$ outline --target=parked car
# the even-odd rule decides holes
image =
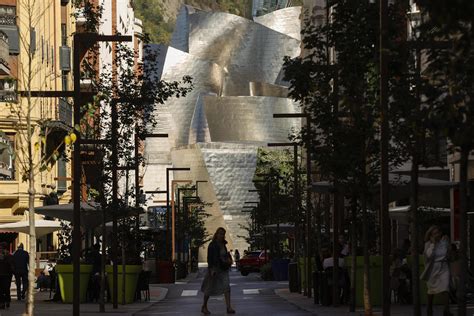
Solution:
[[[251,272],[259,272],[262,266],[269,261],[269,253],[262,250],[255,251],[249,251],[240,259],[238,264],[238,268],[241,273],[241,275],[246,276]]]

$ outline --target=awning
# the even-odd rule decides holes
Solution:
[[[102,224],[103,216],[101,205],[95,202],[81,202],[81,209],[80,213],[81,219],[81,226],[92,229]],[[35,212],[46,216],[73,222],[73,210],[74,206],[73,202],[68,204],[63,204],[43,206],[35,208]],[[126,211],[128,212],[123,212],[117,215],[117,219],[124,218],[122,217],[136,216],[137,212],[136,208],[131,208]],[[111,221],[114,215],[110,212],[106,214],[106,221]]]
[[[81,226],[89,228],[95,227],[101,224],[102,220],[102,215],[101,211],[100,204],[95,202],[81,202]],[[68,204],[63,204],[43,206],[35,208],[35,212],[46,216],[68,221],[72,223],[73,221],[73,210],[74,206],[73,202]]]
[[[403,175],[391,173],[389,175],[389,185],[390,183],[389,196],[391,202],[410,197],[410,187],[411,177],[408,175]],[[431,178],[418,177],[418,181],[420,194],[437,194],[456,187],[459,183]],[[333,193],[335,190],[334,183],[327,181],[321,181],[319,182],[314,182],[311,187],[313,192],[322,193]],[[375,194],[379,191],[379,184],[376,184],[372,189],[372,193]],[[349,191],[351,190],[343,187],[343,191]]]
[[[294,224],[288,223],[281,223],[280,222],[279,227],[280,232],[289,232],[294,230]],[[270,225],[265,225],[264,228],[269,229],[276,232],[277,228],[277,224],[268,224]]]
[[[53,232],[60,230],[61,228],[60,222],[56,221],[46,220],[36,220],[35,225],[36,237],[38,238]],[[29,221],[21,221],[19,222],[9,223],[0,225],[0,231],[5,232],[17,232],[22,233],[29,234],[30,224],[29,226]]]
[[[410,206],[408,205],[406,206],[400,206],[394,207],[389,209],[389,215],[392,220],[397,220],[399,223],[404,224],[408,224],[409,222],[410,210]],[[419,212],[432,212],[436,214],[441,217],[442,216],[449,217],[451,213],[451,210],[447,208],[437,208],[419,206]]]

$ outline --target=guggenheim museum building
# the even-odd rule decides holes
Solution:
[[[272,114],[300,112],[300,106],[288,98],[288,83],[283,80],[283,65],[285,56],[296,57],[300,55],[301,7],[291,7],[275,11],[251,20],[227,13],[202,11],[189,6],[184,6],[180,9],[170,46],[153,45],[149,47],[158,57],[157,77],[166,81],[179,81],[184,76],[192,76],[193,90],[185,97],[169,99],[164,105],[158,105],[154,114],[157,124],[153,133],[167,133],[169,138],[147,138],[145,142],[145,156],[147,160],[143,182],[144,191],[166,190],[166,168],[190,167],[190,171],[169,172],[169,186],[183,180],[199,181],[199,197],[209,205],[206,210],[211,216],[207,218],[206,228],[211,235],[220,225],[227,230],[228,249],[247,249],[248,245],[244,237],[247,233],[242,227],[248,222],[248,213],[242,213],[243,202],[259,200],[257,194],[248,191],[255,188],[252,181],[256,167],[258,147],[267,147],[268,142],[287,142],[290,131],[300,129],[301,121],[292,119],[274,119]],[[147,194],[147,206],[164,205],[166,194]],[[205,247],[198,257],[201,262],[206,258]]]

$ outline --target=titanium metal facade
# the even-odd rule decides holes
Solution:
[[[193,91],[183,98],[173,98],[160,107],[156,113],[158,124],[156,132],[167,132],[170,136],[168,140],[146,139],[145,150],[148,161],[144,182],[144,190],[163,190],[166,186],[166,166],[191,167],[191,172],[175,172],[172,179],[208,180],[199,184],[199,195],[205,201],[213,205],[207,210],[211,215],[206,225],[208,232],[212,234],[221,225],[228,230],[229,249],[247,249],[248,245],[242,237],[247,233],[240,227],[248,221],[248,217],[241,212],[245,201],[256,200],[258,195],[247,191],[254,188],[252,181],[256,166],[258,146],[266,146],[266,142],[285,142],[292,131],[301,127],[299,120],[274,120],[271,114],[299,112],[299,106],[287,97],[288,90],[281,78],[284,56],[296,57],[301,53],[298,28],[300,7],[275,11],[270,18],[258,17],[259,23],[226,13],[201,11],[184,5],[180,11],[170,47],[155,45],[151,47],[155,52],[159,50],[160,69],[155,76],[167,81],[179,80],[186,74],[193,78]],[[205,260],[206,256],[204,250],[198,259]]]

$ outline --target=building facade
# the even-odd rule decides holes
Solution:
[[[25,211],[28,207],[28,183],[24,181],[26,156],[25,151],[28,141],[26,132],[27,98],[20,96],[19,91],[48,91],[71,90],[71,35],[75,29],[71,2],[63,0],[48,0],[32,2],[30,8],[27,0],[0,0],[0,7],[0,175],[0,223],[16,222],[27,218]],[[72,108],[68,100],[61,98],[31,98],[32,136],[31,140],[34,145],[34,164],[38,165],[46,157],[55,157],[37,169],[35,178],[36,192],[35,207],[44,204],[44,197],[52,191],[57,191],[62,202],[68,202],[70,198],[69,182],[70,176],[69,165],[61,155],[68,149],[59,145],[72,127]],[[27,243],[26,235],[20,234],[19,238],[14,234],[0,234],[0,240],[14,243],[19,241]],[[53,236],[49,235],[39,240],[38,249],[43,251],[53,246]]]

